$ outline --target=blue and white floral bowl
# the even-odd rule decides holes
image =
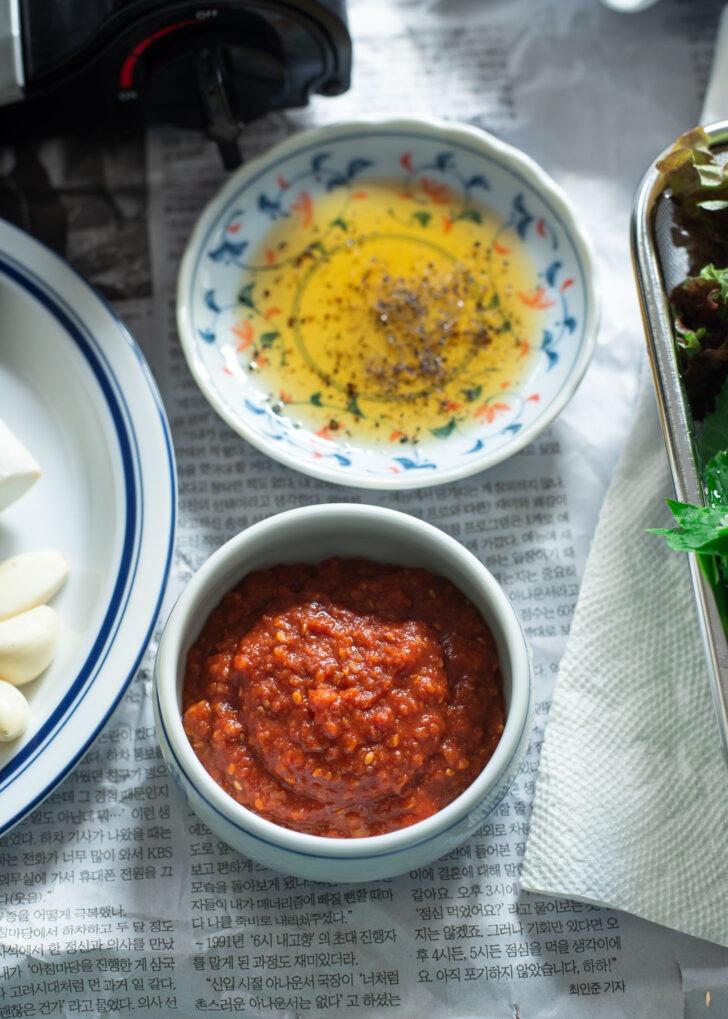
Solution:
[[[188,365],[201,390],[222,418],[249,443],[283,464],[330,482],[372,489],[412,488],[457,480],[492,466],[522,449],[555,419],[574,393],[593,355],[599,318],[599,299],[591,250],[562,191],[531,158],[478,129],[445,121],[403,120],[341,124],[296,134],[236,172],[202,213],[180,264],[177,301],[178,330]],[[273,393],[250,368],[250,345],[267,354],[276,351],[292,309],[266,305],[266,282],[278,256],[264,240],[281,221],[295,222],[297,251],[285,251],[286,261],[312,251],[320,265],[343,243],[333,231],[345,229],[345,210],[314,236],[310,231],[317,200],[338,194],[342,210],[367,197],[367,188],[384,181],[410,201],[407,224],[399,214],[392,226],[393,235],[409,229],[413,242],[445,248],[458,229],[482,229],[482,244],[493,258],[507,258],[514,247],[526,248],[533,275],[518,296],[536,324],[528,338],[529,359],[526,373],[491,390],[464,372],[457,399],[444,401],[442,422],[414,437],[384,428],[385,439],[372,443],[328,427],[304,426],[287,410],[285,393]],[[314,406],[321,394],[310,391],[306,400]]]

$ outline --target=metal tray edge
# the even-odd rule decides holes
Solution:
[[[698,474],[694,433],[678,369],[669,306],[654,234],[654,216],[656,204],[664,189],[664,180],[655,166],[659,155],[641,181],[635,196],[630,227],[631,252],[656,396],[676,498],[680,501],[705,504]],[[690,572],[698,610],[698,617],[711,686],[711,693],[725,760],[728,765],[728,639],[722,625],[712,593],[694,555],[689,555]],[[728,121],[704,127],[712,145],[728,144]]]

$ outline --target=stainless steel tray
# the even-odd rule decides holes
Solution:
[[[659,409],[676,497],[680,501],[703,505],[704,497],[698,474],[694,427],[679,372],[668,299],[669,291],[688,273],[685,252],[671,244],[672,216],[663,176],[653,165],[640,183],[634,202],[631,225],[631,249]],[[690,566],[711,685],[711,690],[725,757],[728,764],[728,643],[712,593],[694,556],[690,555]],[[717,157],[723,147],[728,153],[728,121],[705,127]]]

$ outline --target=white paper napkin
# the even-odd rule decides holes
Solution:
[[[646,528],[673,523],[664,501],[673,491],[651,379],[644,379],[637,416],[606,497],[590,551],[571,632],[558,677],[545,736],[522,878],[523,889],[606,905],[719,944],[728,945],[728,774],[715,718],[686,555],[669,550],[663,538],[646,533]]]

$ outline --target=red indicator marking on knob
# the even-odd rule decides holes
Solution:
[[[119,84],[121,89],[131,89],[133,85],[134,73],[139,58],[152,43],[169,34],[181,28],[199,24],[196,19],[188,19],[159,29],[138,43],[124,60],[120,71]]]

